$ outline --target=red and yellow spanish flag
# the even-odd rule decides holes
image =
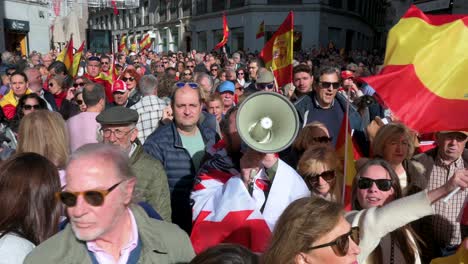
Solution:
[[[265,34],[265,29],[264,22],[263,20],[260,24],[256,34],[256,39],[258,39],[264,36]]]
[[[70,71],[72,67],[73,63],[73,47],[74,49],[73,42],[73,35],[71,35],[69,41],[65,47],[57,57],[57,61],[60,61],[64,63],[68,71]]]
[[[123,34],[120,40],[120,42],[118,48],[118,52],[120,53],[124,52],[122,53],[128,54],[127,43],[127,35],[125,34]]]
[[[77,51],[73,56],[73,62],[72,67],[70,71],[70,75],[73,77],[75,77],[77,74],[79,67],[80,63],[84,48],[85,42],[84,40],[81,45]]]
[[[388,36],[384,67],[380,75],[362,79],[375,89],[384,102],[401,121],[413,129],[421,133],[448,130],[463,130],[468,131],[468,88],[467,84],[468,68],[468,15],[426,15],[413,4],[402,18],[390,31]]]
[[[136,37],[134,36],[135,37],[131,37],[130,40],[130,51],[133,52],[137,52],[139,47],[138,47],[139,45],[137,44],[139,44]]]
[[[223,14],[223,38],[214,48],[215,50],[220,48],[224,46],[227,43],[229,35],[229,28],[227,22],[226,14],[224,12]]]
[[[140,49],[142,50],[149,49],[151,46],[152,40],[149,35],[149,33],[148,33],[144,35],[140,42]]]
[[[260,54],[260,57],[265,61],[267,69],[272,69],[277,81],[279,87],[281,87],[292,82],[293,41],[293,28],[294,24],[293,19],[293,13],[291,10],[285,20],[271,38],[265,45]]]
[[[351,193],[353,181],[356,174],[355,161],[362,157],[359,151],[357,146],[354,142],[352,137],[351,130],[347,113],[345,113],[338,136],[336,146],[336,151],[339,157],[342,162],[343,170],[343,177],[341,181],[337,181],[336,185],[337,184],[341,184],[344,190],[344,194],[342,198],[344,206],[347,211],[351,210]]]

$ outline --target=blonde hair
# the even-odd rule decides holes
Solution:
[[[413,138],[410,131],[406,126],[401,123],[389,123],[389,124],[382,126],[378,131],[373,141],[372,149],[374,156],[383,157],[385,146],[390,140],[403,136],[407,139],[408,143],[408,150],[405,159],[411,159],[414,153],[414,143]]]
[[[18,142],[17,153],[30,152],[37,153],[47,158],[56,165],[58,169],[64,169],[68,161],[69,155],[69,141],[68,132],[66,128],[65,122],[59,113],[45,110],[39,110],[31,113],[22,118],[19,128],[19,138]]]
[[[337,203],[330,202],[318,197],[308,197],[296,200],[287,207],[280,217],[277,223],[271,239],[270,245],[263,256],[263,263],[274,264],[291,264],[295,263],[295,256],[301,252],[307,252],[309,247],[316,241],[331,231],[336,226],[343,214],[342,206]]]
[[[341,201],[341,187],[343,182],[343,178],[341,174],[341,167],[340,160],[337,155],[334,149],[329,145],[323,144],[319,144],[311,147],[305,151],[298,163],[297,172],[302,176],[308,187],[311,191],[315,188],[310,185],[308,178],[317,175],[322,169],[324,167],[329,168],[326,170],[333,170],[335,173],[335,180],[329,183],[330,185],[330,190],[329,192],[331,196],[333,201]]]
[[[304,127],[302,129],[294,142],[292,146],[293,149],[303,152],[311,146],[317,143],[312,140],[318,128],[319,129],[324,129],[328,132],[326,125],[320,122],[316,121],[315,121],[308,124]]]

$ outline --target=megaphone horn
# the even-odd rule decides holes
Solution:
[[[277,93],[271,92],[257,92],[246,98],[240,106],[237,115],[237,126],[238,132],[243,142],[253,149],[263,153],[275,153],[285,149],[294,141],[299,130],[299,122],[298,115],[294,106],[287,98]]]

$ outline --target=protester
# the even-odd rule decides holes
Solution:
[[[129,107],[133,106],[136,102],[135,102],[131,99],[129,99],[129,94],[130,92],[126,83],[121,80],[117,80],[113,83],[112,88],[112,90],[114,102],[113,101],[112,106],[121,106],[129,108]]]
[[[23,117],[35,111],[40,110],[47,110],[47,104],[45,100],[44,100],[36,94],[35,93],[32,93],[24,95],[19,99],[18,104],[15,116],[11,122],[10,123],[10,127],[16,132],[18,128],[20,122]]]
[[[206,108],[210,114],[214,115],[216,117],[216,121],[219,123],[222,119],[224,110],[224,106],[222,97],[218,94],[212,94],[207,98],[206,103]]]
[[[54,96],[48,91],[44,90],[43,87],[43,82],[41,76],[40,71],[34,68],[28,68],[24,71],[27,77],[29,82],[28,81],[29,86],[28,87],[31,91],[32,92],[38,94],[41,98],[45,100],[47,104],[47,108],[52,111],[57,111],[57,108]]]
[[[174,121],[167,125],[158,127],[158,129],[148,137],[144,144],[145,151],[164,165],[168,179],[171,196],[172,220],[188,233],[190,233],[192,222],[190,200],[190,192],[193,186],[193,181],[205,154],[205,147],[212,145],[216,142],[217,138],[216,130],[208,126],[206,122],[199,122],[202,115],[202,100],[200,88],[190,83],[178,83],[182,86],[177,88],[173,93],[171,105],[174,113]]]
[[[225,114],[229,109],[235,105],[234,101],[235,85],[230,81],[225,81],[220,83],[216,90],[220,97],[221,97],[223,104],[223,114]]]
[[[102,138],[104,143],[114,144],[118,146],[128,155],[130,166],[135,175],[137,182],[135,188],[135,192],[140,196],[139,199],[150,204],[163,219],[170,222],[171,218],[171,214],[170,199],[167,178],[163,167],[159,161],[153,158],[144,152],[141,143],[137,140],[138,130],[136,127],[139,117],[138,112],[121,106],[117,106],[106,110],[99,114],[96,119],[101,126]]]
[[[223,244],[213,247],[212,247],[197,255],[189,264],[250,264],[260,264],[260,257],[255,254],[248,249],[240,245],[232,244]]]
[[[31,92],[28,88],[28,78],[24,73],[20,72],[14,72],[10,78],[11,82],[10,83],[10,90],[4,97],[0,99],[0,105],[6,118],[10,120],[13,118],[16,112],[16,108],[18,101],[23,95],[31,93]]]
[[[128,91],[129,89],[129,94],[128,99],[135,103],[139,101],[141,97],[141,93],[138,88],[139,83],[140,79],[140,76],[135,70],[131,69],[127,69],[121,73],[120,76],[120,80],[122,80],[127,86]]]
[[[128,157],[118,147],[99,144],[89,144],[77,150],[71,158],[66,170],[67,184],[66,189],[59,194],[60,201],[65,205],[70,222],[65,228],[55,236],[47,240],[34,249],[26,258],[25,263],[51,263],[68,262],[91,263],[116,262],[127,263],[147,262],[168,263],[185,263],[190,261],[194,256],[193,250],[186,234],[176,226],[169,223],[152,219],[148,217],[143,209],[131,203],[136,180],[128,164]]]
[[[309,147],[304,153],[299,161],[297,168],[298,173],[302,176],[312,194],[330,201],[340,202],[342,195],[343,176],[340,172],[341,170],[340,161],[334,149],[328,144],[320,144]]]
[[[21,264],[26,256],[33,248],[46,240],[58,232],[59,218],[61,214],[61,206],[55,198],[55,193],[60,191],[60,183],[57,171],[54,165],[49,160],[42,156],[34,153],[22,153],[14,156],[0,166],[0,213],[0,258],[2,263],[15,264]]]

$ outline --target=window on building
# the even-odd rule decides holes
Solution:
[[[349,11],[355,12],[356,10],[356,0],[348,0],[347,3],[347,7]]]
[[[230,8],[236,8],[243,7],[245,4],[245,0],[231,0],[230,4]]]
[[[167,6],[166,2],[168,2],[165,0],[160,0],[159,11],[160,22],[168,20],[167,19]]]
[[[169,2],[170,18],[171,20],[179,18],[178,17],[178,1],[174,1],[174,0]]]
[[[144,25],[148,25],[149,23],[149,15],[148,10],[149,2],[145,2],[142,9],[142,13],[144,21],[143,22]]]
[[[226,8],[226,1],[224,0],[219,0],[217,1],[213,1],[212,4],[212,10],[213,12],[225,10]]]
[[[339,28],[329,27],[328,30],[328,42],[331,42],[335,44],[335,48],[340,43],[341,35],[341,29]]]
[[[342,0],[329,0],[329,6],[336,8],[342,8]]]
[[[198,32],[198,45],[197,49],[200,50],[207,50],[207,39],[206,32],[202,31],[204,32]]]
[[[196,4],[196,8],[197,14],[203,14],[207,13],[207,1],[205,0],[195,0],[197,1]]]
[[[191,14],[192,5],[192,1],[190,0],[183,0],[182,3],[183,17],[190,16]]]
[[[279,5],[286,4],[284,5],[289,4],[302,4],[302,0],[268,0],[268,4],[277,4]]]

